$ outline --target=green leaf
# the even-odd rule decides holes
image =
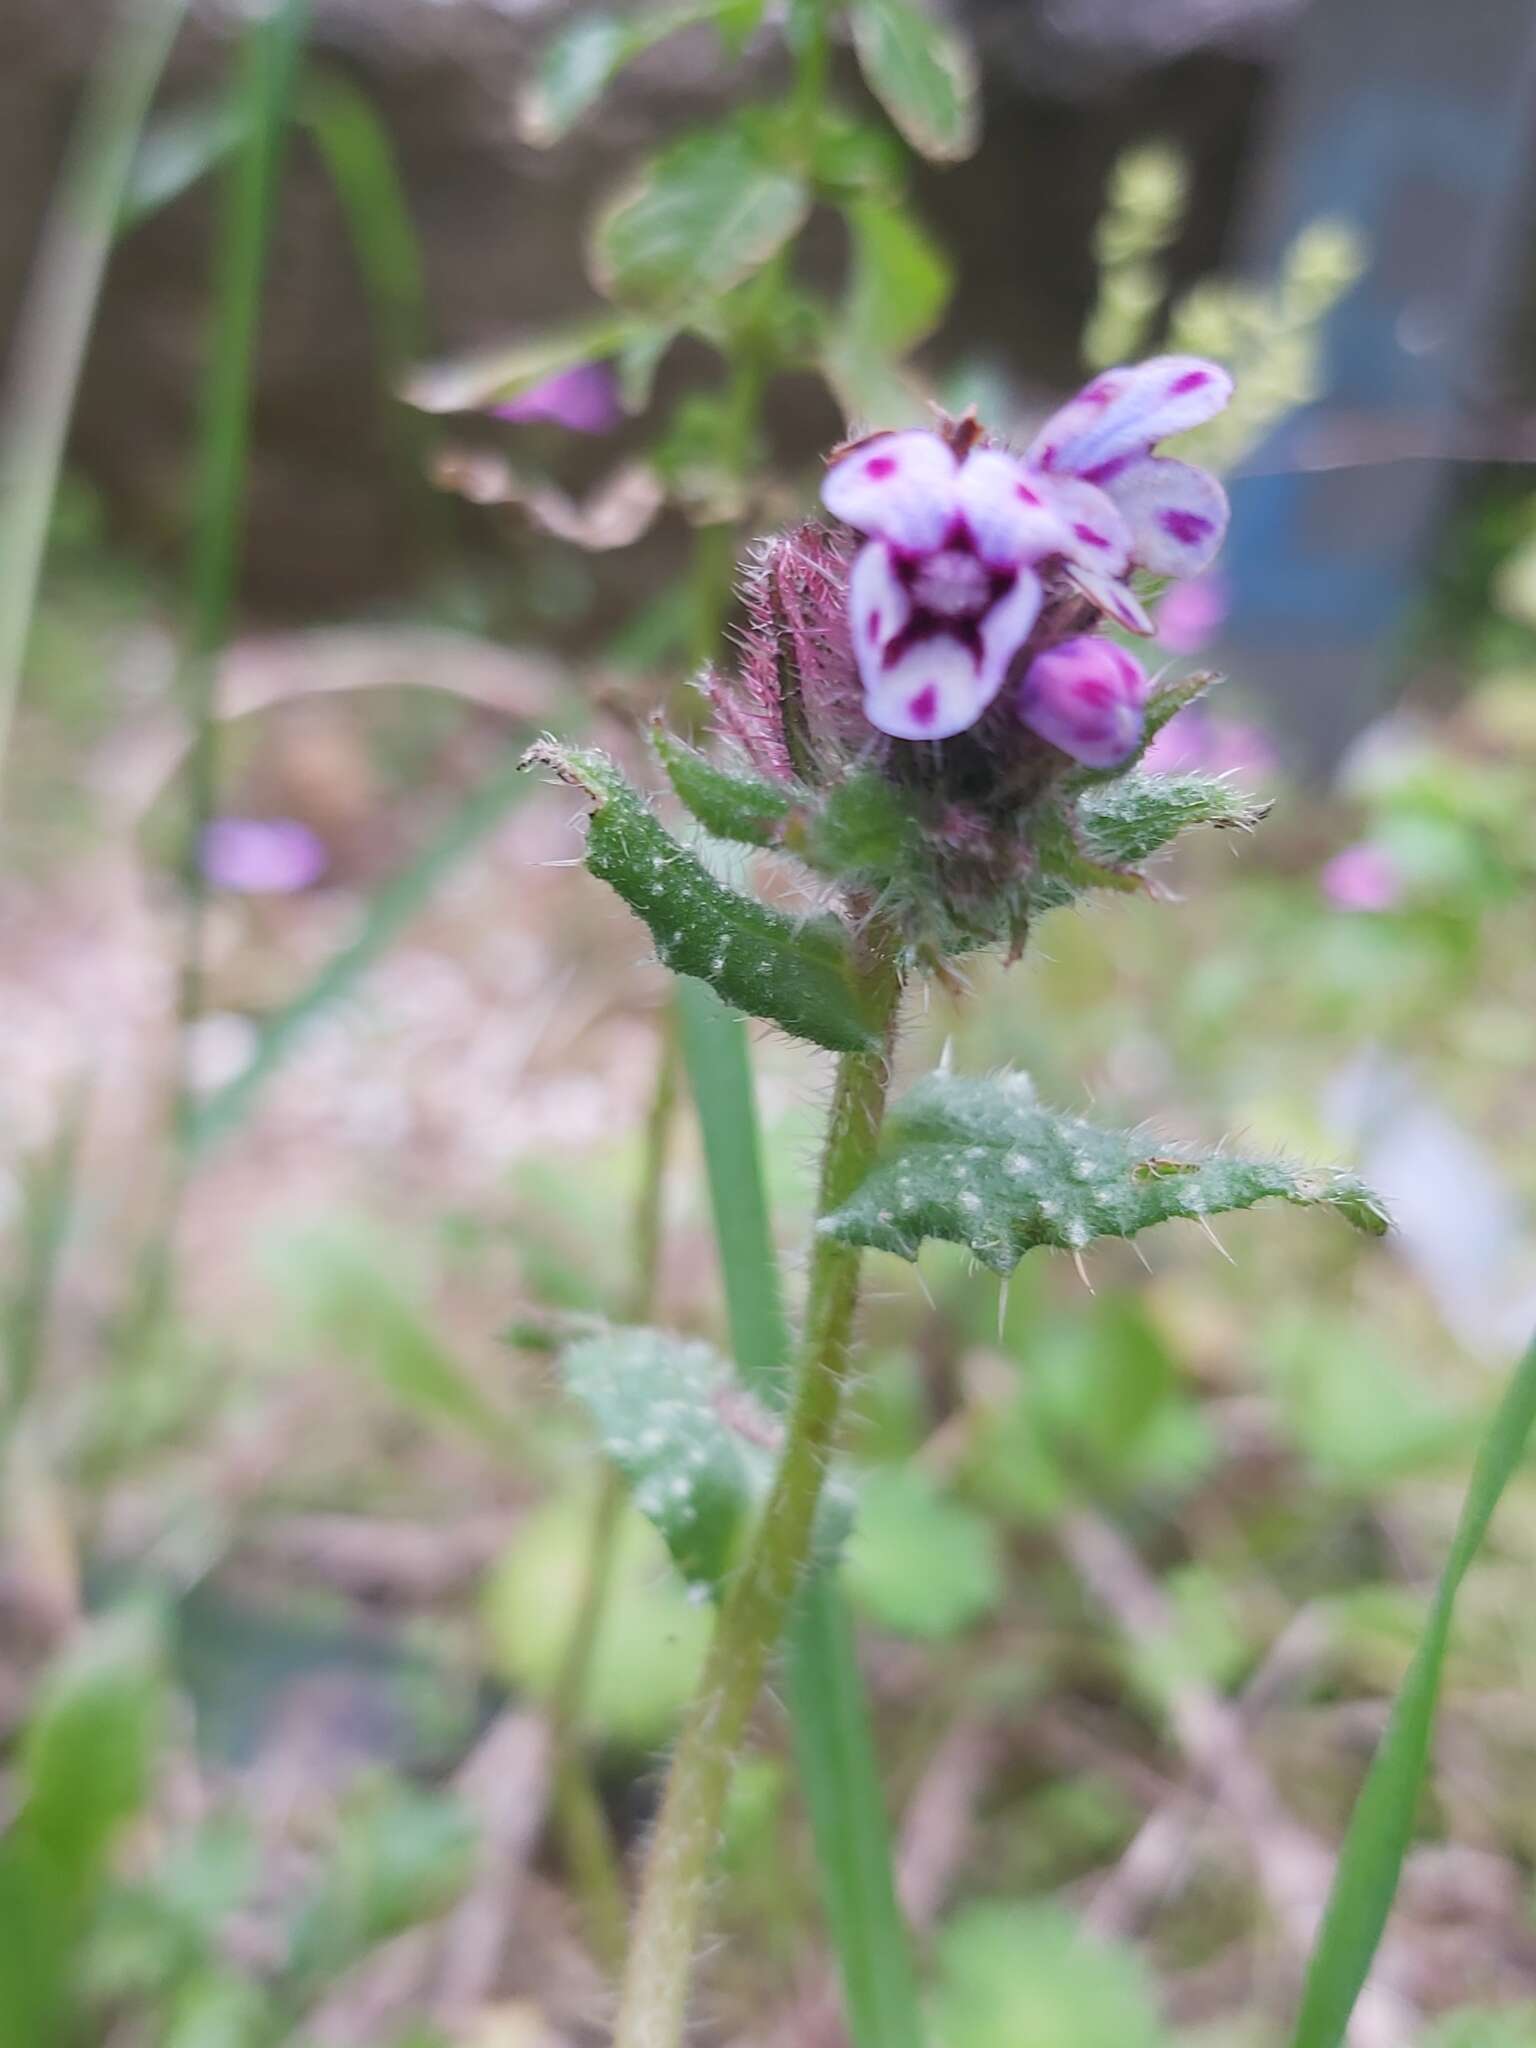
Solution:
[[[528,751],[526,765],[550,765],[561,778],[582,788],[593,802],[586,849],[588,870],[608,883],[651,929],[660,961],[674,971],[704,979],[728,1004],[832,1051],[871,1050],[880,1036],[858,991],[841,927],[829,918],[796,921],[726,887],[672,837],[607,756],[592,750],[569,751],[547,741]]]
[[[1188,829],[1202,824],[1220,830],[1251,831],[1268,814],[1271,804],[1250,797],[1220,780],[1198,775],[1163,776],[1135,772],[1083,791],[1077,800],[1076,813],[1084,850],[1091,858],[1112,866],[1139,866]]]
[[[1291,2048],[1338,2048],[1385,1927],[1411,1835],[1427,1765],[1441,1679],[1457,1595],[1509,1481],[1522,1461],[1536,1414],[1536,1345],[1534,1341],[1517,1367],[1480,1448],[1454,1538],[1419,1641],[1350,1821],[1308,1974]]]
[[[876,198],[851,202],[844,210],[850,234],[852,262],[848,296],[838,333],[845,344],[899,359],[933,332],[941,319],[953,287],[953,269],[945,254],[911,215]]]
[[[631,26],[605,13],[581,13],[547,44],[538,59],[533,78],[517,99],[516,124],[520,138],[534,147],[547,147],[561,140],[595,101],[636,50]]]
[[[867,83],[907,141],[924,156],[944,162],[962,159],[973,152],[979,138],[978,83],[973,55],[967,42],[908,0],[855,0],[851,15],[856,51]]]
[[[635,345],[639,324],[610,315],[545,335],[495,346],[418,368],[406,380],[400,395],[405,402],[432,415],[477,410],[512,398],[555,375],[586,362],[607,359]]]
[[[695,23],[715,19],[727,41],[740,25],[743,11],[739,0],[678,0],[678,4],[654,7],[622,20],[604,12],[582,13],[544,47],[531,80],[517,99],[516,126],[522,140],[534,147],[546,148],[560,141],[601,96],[618,72],[658,43]]]
[[[577,1723],[583,1736],[633,1754],[653,1753],[670,1739],[697,1686],[712,1629],[712,1613],[692,1598],[672,1567],[660,1536],[626,1500],[615,1532],[607,1594],[588,1650]],[[547,1704],[561,1692],[580,1618],[590,1558],[595,1505],[593,1489],[583,1486],[543,1502],[519,1523],[514,1537],[484,1582],[482,1615],[494,1669],[505,1682]]]
[[[228,95],[222,93],[211,100],[165,112],[145,125],[124,194],[118,225],[119,233],[128,231],[191,188],[226,159],[245,138],[247,127],[246,111]]]
[[[507,1447],[515,1433],[510,1418],[492,1404],[439,1339],[423,1309],[402,1283],[398,1260],[387,1243],[354,1224],[333,1222],[289,1234],[274,1246],[271,1262],[276,1276],[311,1332],[337,1348],[350,1363],[373,1375],[394,1399],[431,1423],[460,1428],[480,1442]]]
[[[23,1801],[21,1827],[68,1891],[78,1892],[93,1883],[117,1830],[140,1810],[147,1798],[165,1698],[159,1633],[141,1613],[118,1614],[97,1625],[45,1679],[22,1740],[17,1778]]]
[[[1283,1162],[1172,1150],[1128,1133],[1109,1131],[1040,1106],[1025,1075],[971,1081],[940,1071],[921,1081],[889,1117],[879,1163],[846,1204],[822,1220],[818,1228],[839,1239],[915,1259],[925,1239],[940,1238],[966,1246],[980,1262],[1000,1273],[1009,1273],[1026,1252],[1039,1246],[1078,1251],[1099,1237],[1127,1238],[1156,1223],[1245,1209],[1269,1198],[1335,1209],[1358,1228],[1379,1235],[1389,1227],[1380,1203],[1358,1179],[1344,1173],[1300,1170]]]
[[[775,160],[757,123],[739,121],[683,138],[654,157],[598,218],[591,241],[590,269],[600,291],[622,304],[659,315],[680,313],[731,288],[760,268],[797,232],[809,209],[811,192],[800,172]]]
[[[850,1596],[878,1625],[900,1635],[935,1641],[954,1637],[987,1615],[1001,1599],[1003,1584],[997,1539],[991,1524],[973,1510],[943,1495],[931,1477],[915,1466],[892,1466],[874,1468],[862,1478],[856,1524],[847,1547],[842,1576]]]
[[[782,1424],[737,1378],[728,1362],[708,1344],[646,1329],[626,1329],[588,1338],[566,1349],[561,1369],[568,1389],[594,1417],[604,1449],[630,1482],[636,1505],[662,1536],[681,1574],[692,1584],[714,1591],[738,1558],[743,1537],[771,1485],[782,1433]],[[845,1490],[829,1486],[818,1511],[817,1551],[824,1560],[835,1554],[846,1531],[849,1509]]]
[[[954,1915],[939,1936],[936,1953],[935,2029],[940,2048],[1162,2048],[1168,2038],[1160,2018],[1160,1999],[1150,1970],[1130,1947],[1089,1935],[1055,1904],[977,1903]]]
[[[750,773],[735,773],[722,768],[677,737],[658,721],[652,728],[652,744],[678,798],[706,830],[718,838],[736,843],[767,847],[780,842],[780,827],[793,808],[793,794],[787,786]]]

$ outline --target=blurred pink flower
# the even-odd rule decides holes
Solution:
[[[1280,763],[1274,745],[1264,730],[1253,722],[1218,718],[1203,704],[1195,704],[1178,713],[1156,736],[1142,760],[1147,772],[1166,774],[1200,773],[1209,775],[1234,774],[1241,780],[1263,781],[1274,775]]]
[[[488,409],[495,418],[520,423],[548,421],[579,433],[601,435],[614,431],[623,417],[615,374],[605,362],[588,362],[575,365],[540,382],[513,399],[494,404]]]
[[[1369,842],[1360,842],[1343,850],[1327,863],[1321,872],[1320,883],[1323,894],[1335,909],[1352,912],[1382,912],[1396,907],[1402,897],[1402,876],[1395,862],[1383,847]]]
[[[1220,630],[1229,609],[1229,593],[1225,577],[1213,572],[1173,586],[1162,600],[1156,615],[1156,636],[1160,644],[1171,654],[1189,657],[1200,653]]]
[[[205,828],[201,843],[202,872],[213,887],[235,893],[258,895],[294,894],[308,888],[326,872],[330,857],[323,841],[310,828],[297,820],[227,817],[213,821]]]

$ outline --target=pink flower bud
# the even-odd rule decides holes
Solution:
[[[1036,657],[1026,671],[1017,702],[1021,718],[1038,736],[1085,765],[1099,769],[1117,766],[1133,754],[1142,733],[1148,679],[1137,661],[1116,644],[1095,635],[1081,635],[1061,641]]]
[[[1370,842],[1361,842],[1344,849],[1324,866],[1320,879],[1323,895],[1334,908],[1351,912],[1384,912],[1398,907],[1403,895],[1403,877],[1387,849]]]

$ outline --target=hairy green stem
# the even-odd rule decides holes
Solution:
[[[800,1355],[783,1454],[746,1560],[724,1603],[699,1688],[676,1752],[644,1876],[615,2036],[615,2048],[675,2048],[682,2039],[698,1920],[736,1752],[809,1555],[813,1522],[840,1419],[862,1254],[818,1232],[814,1239]],[[882,960],[871,962],[868,975],[889,1022],[882,1050],[841,1056],[823,1154],[817,1215],[829,1214],[851,1194],[873,1164],[889,1081],[889,1042],[900,990],[895,972]]]
[[[583,1905],[588,1934],[599,1961],[616,1977],[623,1966],[627,1944],[627,1905],[619,1856],[580,1742],[581,1713],[612,1575],[627,1495],[623,1474],[611,1467],[604,1476],[590,1531],[580,1596],[549,1707],[553,1756],[553,1804],[564,1855]],[[679,1095],[676,1031],[670,1016],[662,1021],[658,1064],[631,1224],[633,1272],[623,1320],[644,1324],[653,1318],[660,1272],[666,1168]]]

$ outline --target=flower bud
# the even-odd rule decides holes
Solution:
[[[1129,759],[1141,738],[1148,683],[1141,665],[1121,647],[1097,635],[1081,635],[1063,640],[1035,657],[1026,671],[1019,691],[1018,709],[1023,722],[1039,737],[1086,766],[1111,769]]]

